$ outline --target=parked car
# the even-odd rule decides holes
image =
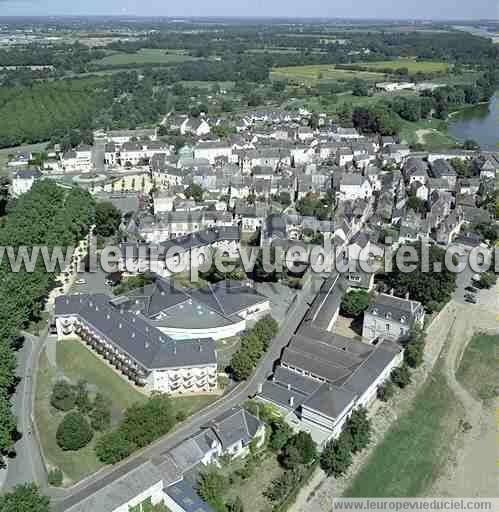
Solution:
[[[469,286],[464,289],[468,292],[473,293],[475,294],[478,293],[478,289],[473,286],[469,285],[471,286]]]
[[[75,281],[75,284],[78,285],[82,285],[86,284],[86,280],[84,279],[79,279]]]
[[[470,303],[477,304],[477,298],[471,295],[467,295],[466,297],[465,295],[465,301]]]

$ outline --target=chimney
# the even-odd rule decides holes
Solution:
[[[406,292],[405,297],[406,300],[409,300],[410,294],[409,292]]]
[[[394,296],[394,288],[390,289],[390,295],[393,296]]]
[[[263,389],[263,385],[264,384],[260,383],[258,385],[258,392],[259,394],[262,393]]]
[[[292,407],[294,407],[294,396],[291,396],[289,400],[289,405]]]
[[[290,390],[291,390],[291,384],[288,383],[287,385],[287,389]]]
[[[132,332],[131,337],[134,338],[135,338],[135,332]]]
[[[122,327],[122,323],[118,323],[120,324],[118,326],[120,330]]]

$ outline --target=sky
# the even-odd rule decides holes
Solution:
[[[406,19],[410,18],[427,19],[499,19],[499,0],[308,0],[150,0],[84,0],[80,1],[56,0],[0,0],[0,16],[19,15],[129,15],[181,17],[186,16],[203,17],[207,16],[264,17],[270,16],[279,17],[372,18]]]

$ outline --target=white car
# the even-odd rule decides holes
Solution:
[[[84,279],[79,279],[75,281],[75,284],[78,285],[82,285],[86,284],[86,280]]]

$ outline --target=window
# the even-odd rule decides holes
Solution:
[[[390,324],[387,323],[386,326],[386,331],[389,332],[390,330]]]

